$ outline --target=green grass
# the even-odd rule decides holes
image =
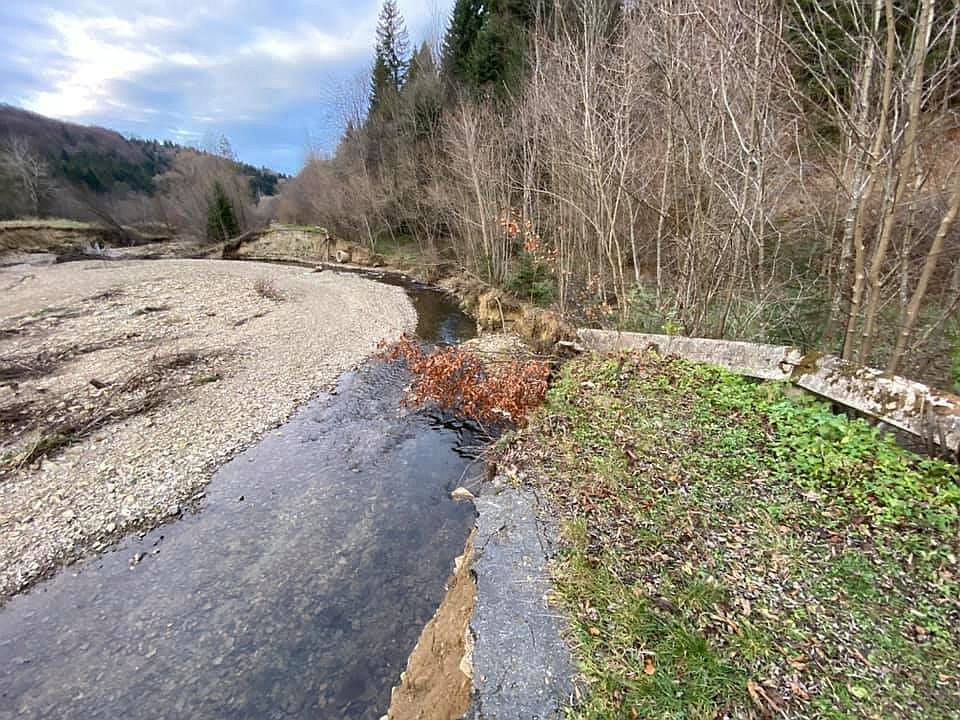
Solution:
[[[531,476],[541,478],[564,518],[563,553],[555,569],[556,590],[571,616],[570,640],[590,692],[583,704],[569,711],[572,718],[694,718],[778,716],[827,718],[960,717],[960,568],[957,563],[960,495],[958,467],[910,455],[865,422],[835,415],[822,403],[789,400],[779,386],[756,384],[716,368],[650,355],[608,359],[593,357],[568,363],[536,420],[505,453],[504,461],[522,463]]]

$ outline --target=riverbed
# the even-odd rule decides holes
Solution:
[[[106,548],[131,532],[152,528],[193,506],[215,469],[290,417],[305,401],[333,385],[341,374],[371,354],[379,341],[416,328],[417,312],[403,289],[357,277],[273,264],[208,260],[86,261],[44,267],[0,269],[0,556],[0,603],[68,562]]]
[[[221,468],[213,477],[198,510],[141,537],[133,536],[102,557],[78,563],[9,602],[0,612],[0,718],[378,718],[386,711],[390,691],[418,635],[443,596],[443,584],[474,520],[473,506],[453,503],[448,494],[472,471],[476,441],[463,426],[400,404],[409,377],[403,367],[374,360],[341,378],[335,391],[319,396],[297,411],[291,420]],[[421,287],[413,296],[420,312],[420,331],[434,340],[457,341],[470,333],[471,324],[440,294]]]

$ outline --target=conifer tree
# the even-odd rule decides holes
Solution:
[[[419,79],[425,77],[434,77],[437,73],[437,68],[435,63],[432,49],[429,43],[424,41],[411,58],[408,69],[406,83],[414,83]]]
[[[490,85],[499,90],[514,87],[521,77],[527,42],[527,32],[534,22],[537,6],[547,6],[534,0],[457,0],[444,42],[444,76],[449,81],[453,81],[475,91]]]
[[[221,182],[217,180],[214,184],[211,194],[208,200],[207,219],[207,239],[211,241],[225,241],[239,234],[239,227],[233,203],[228,196]]]
[[[450,24],[444,39],[443,58],[443,74],[449,80],[472,86],[474,80],[473,63],[473,49],[488,12],[483,0],[456,0],[452,14]]]
[[[397,95],[405,81],[409,62],[409,39],[405,24],[395,0],[385,0],[380,12],[376,33],[376,55],[372,74],[370,110],[372,115],[383,107],[388,98]]]

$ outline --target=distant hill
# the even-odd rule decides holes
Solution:
[[[24,138],[47,161],[52,176],[75,186],[83,186],[98,194],[109,193],[118,187],[131,192],[151,196],[157,191],[156,178],[171,169],[178,152],[197,152],[169,141],[144,140],[125,137],[116,131],[94,126],[86,126],[53,119],[9,105],[0,104],[0,144],[12,137]],[[268,169],[237,162],[237,172],[247,177],[253,198],[274,195],[283,176]]]

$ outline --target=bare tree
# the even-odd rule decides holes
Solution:
[[[793,33],[806,51],[802,56],[820,103],[809,108],[838,131],[841,141],[836,157],[837,191],[847,200],[840,251],[838,281],[833,293],[830,327],[837,323],[845,303],[841,352],[844,358],[868,362],[879,358],[875,349],[889,352],[888,368],[895,369],[904,358],[906,340],[911,334],[932,273],[938,257],[952,225],[951,202],[941,203],[942,193],[928,191],[934,165],[923,158],[924,133],[932,134],[936,125],[928,122],[928,114],[942,95],[949,104],[951,84],[960,68],[956,47],[957,4],[942,7],[935,23],[937,6],[934,0],[922,0],[905,9],[888,0],[874,0],[869,5],[839,0],[816,3],[792,0]],[[894,333],[893,323],[882,322],[887,306],[899,300],[899,328]],[[917,277],[913,267],[914,251],[927,242],[925,269]],[[943,208],[937,217],[920,211],[923,206]]]
[[[249,229],[249,220],[253,217],[252,206],[253,200],[247,178],[238,172],[235,163],[219,156],[193,151],[182,151],[177,154],[172,168],[157,179],[162,216],[182,233],[199,238],[204,237],[206,233],[208,210],[215,183],[219,182],[235,210],[241,233]]]
[[[30,215],[40,218],[45,202],[53,192],[55,185],[50,175],[47,163],[32,147],[28,139],[12,135],[0,150],[0,164],[9,175],[13,177],[23,196]]]

